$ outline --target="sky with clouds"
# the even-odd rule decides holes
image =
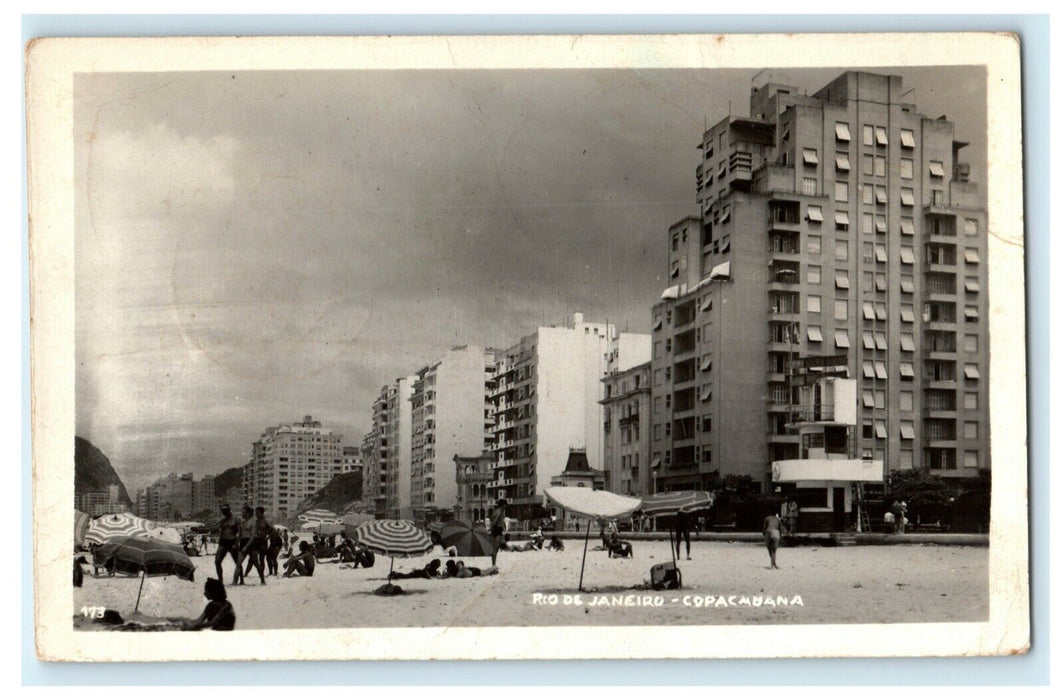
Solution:
[[[648,332],[650,307],[665,286],[667,225],[696,211],[694,176],[701,131],[729,114],[747,115],[752,70],[357,71],[79,74],[75,81],[76,284],[77,432],[104,450],[130,489],[171,471],[213,473],[244,463],[263,428],[311,414],[355,444],[369,427],[372,400],[382,385],[418,370],[458,343],[505,347],[540,325],[563,322],[574,310],[634,332]],[[908,68],[883,71],[902,75],[920,112],[953,119],[975,179],[985,183],[985,93],[981,68]],[[775,70],[775,75],[813,93],[842,69]]]

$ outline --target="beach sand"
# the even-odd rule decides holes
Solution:
[[[237,613],[237,630],[289,628],[499,626],[879,623],[957,622],[986,620],[988,613],[988,551],[987,547],[920,545],[827,547],[807,546],[780,549],[777,570],[771,570],[765,547],[749,542],[693,542],[692,561],[678,560],[685,586],[679,591],[632,590],[647,582],[652,565],[670,560],[668,542],[634,542],[634,559],[611,559],[592,542],[588,551],[583,593],[577,591],[583,542],[568,540],[564,552],[499,553],[500,575],[483,578],[397,581],[410,594],[385,598],[371,593],[386,580],[389,559],[378,556],[374,569],[340,569],[338,564],[319,563],[313,578],[267,578],[267,586],[259,586],[257,572],[247,576],[248,585],[226,588]],[[196,557],[196,583],[170,578],[149,578],[145,583],[139,611],[148,615],[196,617],[204,608],[203,581],[214,574],[213,557]],[[105,606],[126,615],[134,609],[139,578],[94,578],[87,574],[83,588],[74,590],[73,614],[80,617],[82,606]],[[437,555],[395,560],[396,571],[422,566]],[[466,564],[486,568],[491,562],[486,558],[468,559]],[[225,563],[226,581],[232,576],[232,559]]]

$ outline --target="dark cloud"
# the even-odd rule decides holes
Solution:
[[[134,487],[167,470],[210,472],[241,463],[263,427],[311,413],[353,440],[369,427],[371,400],[382,384],[417,370],[457,343],[506,346],[539,324],[561,323],[574,310],[637,332],[649,330],[649,308],[663,287],[665,232],[669,224],[695,211],[694,172],[702,129],[731,113],[745,115],[752,70],[254,72],[78,75],[75,86],[77,272],[77,432],[99,444]],[[900,71],[922,112],[954,118],[978,179],[985,181],[985,101],[980,68],[907,68]],[[788,70],[790,80],[811,92],[829,82],[840,70]]]

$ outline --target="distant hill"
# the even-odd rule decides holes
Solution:
[[[88,440],[75,436],[75,494],[106,491],[108,487],[115,484],[119,485],[119,500],[128,504],[133,504],[125,486],[115,471],[108,458]]]
[[[240,488],[242,485],[243,466],[228,469],[221,473],[216,475],[214,482],[215,493],[220,496],[224,495],[229,489],[235,487]]]
[[[302,513],[312,509],[326,509],[338,513],[343,513],[349,508],[362,500],[362,477],[361,472],[349,472],[334,476],[324,487],[303,501],[296,509],[296,513]]]

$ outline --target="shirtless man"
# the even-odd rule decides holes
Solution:
[[[245,506],[243,509],[239,527],[239,537],[236,558],[237,565],[234,574],[232,585],[244,585],[245,573],[242,565],[248,550],[254,531],[254,512],[250,506]],[[250,572],[250,561],[248,569]]]
[[[250,558],[248,568],[244,571],[245,575],[249,573],[253,564],[260,577],[261,586],[266,584],[264,570],[266,553],[269,546],[269,538],[276,533],[276,529],[264,518],[265,511],[264,507],[260,506],[254,510],[255,519],[251,521],[251,536],[247,544],[241,551],[242,555]]]
[[[778,569],[776,562],[776,552],[780,541],[781,535],[780,531],[781,523],[779,516],[774,513],[770,513],[764,520],[763,529],[764,540],[770,556],[771,566],[772,569]]]
[[[224,580],[222,564],[227,554],[231,555],[236,564],[238,572],[240,568],[239,543],[241,524],[240,519],[232,514],[229,504],[223,504],[220,508],[223,518],[214,529],[218,532],[219,540],[215,558],[215,563],[218,580]]]
[[[492,538],[493,546],[491,557],[492,565],[495,568],[498,552],[505,541],[505,500],[499,498],[495,507],[491,509],[490,522],[490,533]]]

